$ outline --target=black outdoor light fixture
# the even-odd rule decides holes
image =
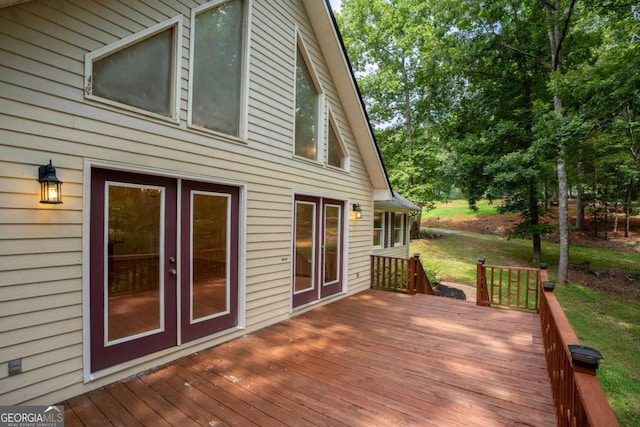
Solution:
[[[597,350],[592,348],[579,345],[568,345],[569,350],[571,354],[573,363],[578,366],[579,366],[595,370],[599,367],[599,361],[603,359],[602,354]]]
[[[52,164],[51,159],[48,165],[39,166],[39,179],[41,190],[40,203],[47,204],[62,204],[61,189],[62,182],[57,178],[55,169]]]
[[[354,203],[352,209],[355,214],[356,219],[361,219],[362,217],[362,209],[359,203]]]

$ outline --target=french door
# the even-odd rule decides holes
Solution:
[[[237,324],[238,296],[238,239],[239,191],[237,187],[219,185],[96,168],[92,170],[91,196],[90,253],[90,294],[91,368],[92,372],[233,327]]]
[[[344,202],[331,199],[307,196],[295,196],[294,223],[293,300],[293,307],[301,306],[340,292],[343,287],[343,275]]]

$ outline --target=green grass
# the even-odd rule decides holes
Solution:
[[[640,301],[625,299],[600,293],[582,286],[574,285],[556,287],[555,293],[582,344],[599,350],[605,358],[602,362],[597,374],[604,391],[622,426],[640,426]]]
[[[556,295],[582,344],[598,349],[605,357],[597,374],[607,397],[622,426],[640,426],[640,301],[636,299],[625,299],[593,290],[576,284],[556,286]],[[477,260],[484,257],[488,265],[535,266],[532,262],[532,246],[529,240],[508,240],[501,236],[459,232],[433,239],[413,241],[410,249],[411,253],[420,253],[423,265],[430,274],[441,276],[441,280],[475,286]],[[640,264],[638,255],[594,249],[570,247],[570,259],[572,263],[589,262],[594,269],[613,269],[640,274]],[[542,243],[542,262],[549,263],[549,271],[552,280],[557,267],[558,244]],[[445,217],[442,210],[438,216]],[[459,210],[452,215],[461,215]],[[451,213],[457,210],[452,207]],[[437,209],[428,214],[436,213]]]
[[[496,208],[497,204],[491,204],[485,200],[480,201],[477,203],[478,211],[470,210],[467,200],[456,200],[448,202],[436,204],[435,208],[430,210],[423,210],[422,215],[422,220],[440,217],[440,218],[459,219],[463,217],[479,215],[498,215]]]

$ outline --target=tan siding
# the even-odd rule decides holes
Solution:
[[[366,218],[349,222],[348,275],[350,293],[368,288],[371,239],[372,187],[350,125],[302,4],[291,0],[253,0],[249,85],[248,139],[245,143],[189,128],[186,123],[189,67],[190,9],[202,1],[37,0],[0,10],[0,221],[0,350],[0,404],[14,404],[23,402],[52,403],[135,371],[135,367],[83,385],[83,255],[84,190],[84,161],[88,159],[161,170],[179,176],[190,174],[245,183],[247,187],[246,246],[246,330],[213,340],[211,345],[290,317],[291,306],[292,204],[294,193],[302,192],[361,202]],[[180,123],[157,119],[84,99],[84,55],[94,50],[183,13],[180,82]],[[310,58],[351,158],[350,174],[293,158],[295,30],[298,25]],[[52,159],[63,185],[64,205],[44,206],[38,203],[37,167]],[[175,354],[185,354],[188,350],[179,347],[140,363],[137,369],[147,369]],[[23,357],[24,373],[6,378],[6,360]]]

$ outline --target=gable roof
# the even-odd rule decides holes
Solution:
[[[347,55],[346,50],[330,5],[329,0],[302,0],[321,47],[322,52],[329,68],[330,72],[354,135],[356,143],[363,158],[364,165],[374,190],[374,200],[390,200],[393,196],[392,187],[385,169],[361,93],[357,85],[353,69]],[[21,4],[33,0],[0,0],[0,8]]]

